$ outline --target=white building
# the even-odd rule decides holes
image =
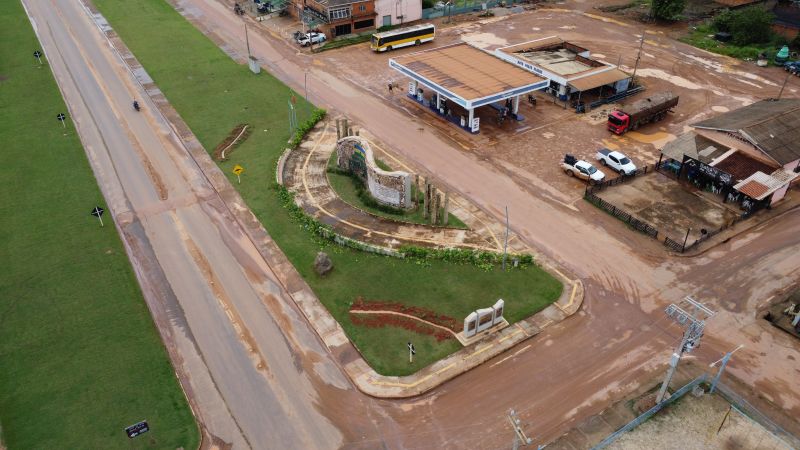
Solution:
[[[422,16],[422,5],[421,0],[375,0],[375,5],[376,19],[375,24],[376,28],[391,25],[400,25],[415,21],[420,20]]]

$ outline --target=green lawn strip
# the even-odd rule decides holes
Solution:
[[[474,309],[491,306],[499,297],[507,301],[505,317],[514,322],[544,308],[559,297],[562,287],[560,282],[536,266],[502,273],[499,269],[487,271],[470,264],[460,265],[437,260],[400,259],[375,255],[337,246],[309,232],[304,225],[293,221],[282,205],[274,183],[276,162],[289,140],[286,106],[288,88],[267,73],[256,76],[234,62],[171,8],[162,6],[162,0],[127,2],[96,0],[96,5],[128,45],[207,150],[212,150],[238,122],[254,124],[254,132],[220,166],[276,242],[374,368],[385,375],[407,375],[446,356],[459,347],[453,340],[436,343],[434,338],[417,335],[412,340],[423,347],[411,366],[405,352],[408,332],[390,327],[375,329],[352,324],[347,310],[358,296],[368,300],[391,301],[428,308],[461,320]],[[323,279],[312,270],[314,258],[321,248],[328,252],[334,263],[333,272]],[[168,29],[170,46],[164,46],[160,39],[139,31],[152,28]],[[237,163],[245,168],[239,185],[231,170]],[[298,99],[299,110],[305,109],[302,99]],[[395,352],[403,353],[406,357],[397,359]]]
[[[336,166],[336,153],[333,152],[329,161],[327,177],[333,189],[343,201],[357,208],[372,214],[397,221],[419,224],[429,224],[429,220],[424,217],[422,207],[417,207],[409,211],[401,212],[393,212],[394,208],[381,208],[365,202],[359,194],[359,187],[360,181],[348,174],[342,173]],[[468,229],[465,223],[449,212],[448,227],[452,228]],[[421,206],[423,195],[412,185],[412,197],[417,196],[418,201]],[[393,169],[381,160],[376,160],[376,164],[383,170],[392,171]]]
[[[0,425],[3,443],[12,449],[85,448],[197,448],[199,440],[198,430],[147,308],[110,215],[104,215],[104,228],[88,213],[94,205],[105,205],[76,132],[69,120],[64,130],[55,117],[58,112],[68,113],[48,65],[39,67],[31,52],[40,47],[19,0],[0,3],[0,91],[4,92],[0,108],[0,139],[7,162],[0,168],[0,182],[5,187],[0,195],[0,260],[5,261],[0,279]],[[124,428],[146,418],[152,430],[132,441],[124,434]]]
[[[730,42],[725,43],[717,41],[713,37],[715,32],[710,25],[705,24],[699,26],[687,35],[678,39],[683,42],[707,51],[739,59],[755,60],[761,52],[765,53],[770,64],[771,64],[777,50],[773,44],[769,43],[758,45],[738,46]]]

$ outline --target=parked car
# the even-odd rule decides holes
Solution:
[[[319,44],[326,41],[326,37],[325,34],[316,32],[310,32],[305,35],[299,39],[298,43],[303,47],[315,44]]]
[[[572,155],[566,154],[561,165],[562,170],[570,176],[579,178],[586,181],[591,184],[596,184],[601,182],[605,179],[605,174],[590,163],[583,160],[579,160]]]
[[[793,62],[788,62],[784,64],[784,68],[785,70],[790,72],[795,75],[800,76],[800,61],[795,61]]]
[[[635,173],[637,169],[634,163],[625,155],[620,152],[610,150],[606,148],[601,148],[596,155],[596,159],[603,165],[611,168],[622,175],[631,175]]]

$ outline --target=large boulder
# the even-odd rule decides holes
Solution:
[[[329,256],[324,252],[318,252],[315,259],[314,266],[315,271],[321,276],[323,276],[330,272],[333,268],[333,263]]]

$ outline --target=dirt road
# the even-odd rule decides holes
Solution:
[[[309,68],[309,94],[313,102],[349,115],[405,158],[499,218],[508,204],[513,229],[532,246],[565,264],[585,280],[587,295],[583,312],[527,342],[512,359],[492,361],[415,400],[393,402],[371,399],[356,393],[282,290],[273,271],[243,236],[221,201],[151,105],[138,114],[131,112],[129,99],[144,97],[84,12],[65,0],[44,5],[27,2],[109,204],[114,212],[161,329],[172,333],[166,339],[185,385],[209,433],[237,448],[499,448],[512,439],[505,415],[509,408],[517,408],[529,434],[546,443],[580,418],[591,415],[662,368],[681,331],[664,318],[662,307],[691,293],[719,310],[694,358],[711,361],[740,342],[746,342],[729,369],[796,417],[800,412],[800,394],[787,388],[797,377],[798,346],[756,321],[753,306],[797,280],[800,212],[791,213],[695,259],[668,258],[660,248],[600,212],[525,185],[502,169],[502,161],[474,151],[400,108],[387,108],[385,101],[344,78],[334,67],[322,65],[268,33],[250,33],[251,49],[275,75],[297,89],[303,89],[303,70]],[[216,0],[183,0],[181,10],[213,30],[221,40],[243,53],[242,21]],[[601,28],[614,29],[623,26],[604,22]]]

